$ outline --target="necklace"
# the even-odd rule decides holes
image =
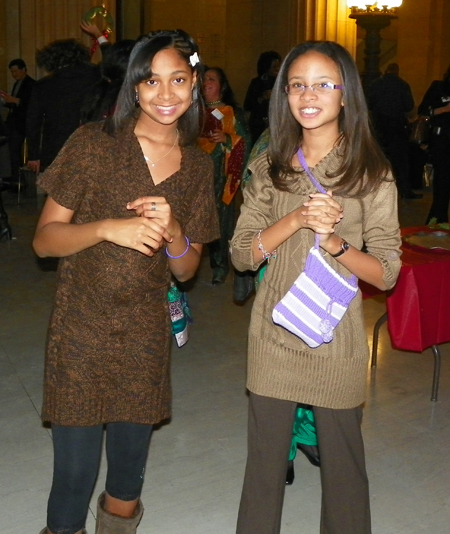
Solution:
[[[176,137],[174,143],[167,153],[162,156],[162,157],[155,161],[152,161],[148,156],[144,155],[144,158],[146,162],[150,163],[152,167],[155,167],[157,163],[169,155],[169,154],[174,148],[175,147],[178,140],[179,135],[178,128],[176,131]]]
[[[220,104],[222,102],[221,99],[214,101],[205,103],[209,106],[212,106]]]

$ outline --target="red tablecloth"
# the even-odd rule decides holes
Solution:
[[[402,350],[421,352],[432,346],[450,341],[450,250],[424,248],[403,241],[402,248],[402,268],[396,286],[387,296],[388,327],[393,347]],[[402,237],[420,232],[431,232],[436,231],[426,227],[402,228]]]

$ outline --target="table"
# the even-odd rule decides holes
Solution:
[[[438,249],[430,249],[407,242],[405,238],[419,232],[430,234],[437,231],[426,227],[413,227],[402,229],[402,266],[396,286],[386,294],[387,313],[380,318],[375,325],[372,355],[372,367],[376,367],[378,337],[379,329],[383,323],[387,321],[392,344],[395,349],[419,352],[431,348],[435,358],[435,364],[431,400],[436,401],[439,383],[440,365],[440,353],[437,345],[450,341],[450,250]],[[450,236],[449,231],[444,232]]]
[[[430,249],[408,243],[403,239],[402,248],[402,268],[396,286],[387,295],[388,327],[394,349],[422,352],[429,347],[450,341],[450,250],[438,249]],[[403,238],[419,232],[431,233],[436,231],[426,227],[403,228],[402,233]]]

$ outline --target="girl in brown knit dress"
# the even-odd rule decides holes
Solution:
[[[77,129],[38,184],[49,194],[37,227],[33,245],[39,257],[60,256],[56,296],[48,334],[42,419],[51,423],[55,453],[53,482],[48,504],[46,534],[72,534],[84,532],[87,511],[99,467],[103,430],[105,426],[108,469],[105,491],[99,496],[96,534],[135,532],[143,511],[140,496],[152,425],[171,416],[170,364],[171,334],[166,292],[172,275],[181,282],[191,278],[199,266],[203,243],[211,242],[219,236],[213,188],[213,170],[210,158],[195,146],[202,109],[199,90],[201,65],[196,45],[187,34],[178,30],[152,33],[140,39],[133,50],[114,116],[104,123],[92,123]]]
[[[333,339],[313,348],[272,320],[272,311],[304,269],[306,259],[317,235],[324,261],[346,279],[352,274],[383,290],[393,287],[400,269],[400,235],[397,214],[397,192],[388,163],[371,135],[365,100],[354,61],[342,46],[331,42],[308,42],[294,48],[284,60],[271,95],[270,110],[270,139],[268,149],[249,166],[254,176],[244,191],[244,202],[231,245],[233,263],[238,270],[255,269],[267,258],[269,262],[255,299],[251,318],[248,346],[249,431],[247,464],[237,526],[237,534],[276,534],[280,533],[287,463],[297,403],[312,405],[316,423],[322,487],[321,534],[371,534],[369,491],[361,431],[362,405],[365,396],[368,355],[360,291],[352,300],[344,317],[333,332]],[[319,193],[306,172],[306,167],[327,192]]]

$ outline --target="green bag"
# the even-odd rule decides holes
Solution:
[[[188,332],[188,326],[193,323],[192,316],[185,292],[181,291],[173,281],[171,281],[167,296],[172,327],[172,333],[175,337],[178,347],[184,346],[187,342],[189,337]]]
[[[301,444],[311,446],[317,446],[318,442],[317,437],[314,416],[312,409],[302,406],[298,406],[293,427],[293,434],[289,458],[290,461],[295,459],[298,445]]]

